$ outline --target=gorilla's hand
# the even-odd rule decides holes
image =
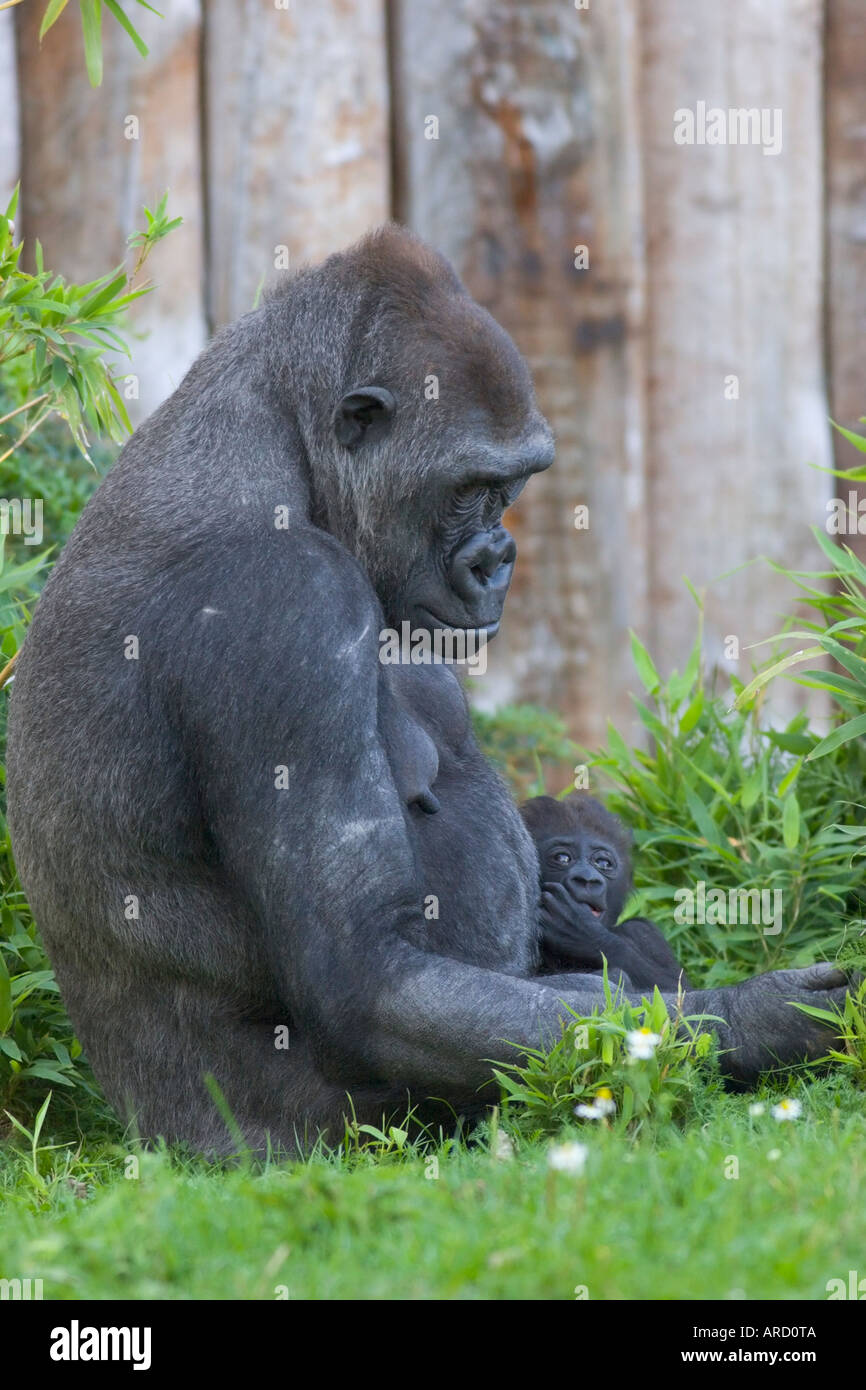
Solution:
[[[724,1054],[721,1059],[722,1070],[736,1081],[751,1081],[763,1070],[821,1056],[833,1043],[836,1034],[832,1026],[808,1016],[792,1005],[801,1004],[827,1009],[843,1006],[847,990],[847,980],[844,972],[829,964],[817,964],[810,967],[766,973],[730,987],[688,992],[683,1001],[683,1013],[717,1015],[726,1021],[709,1025],[717,1030]]]
[[[539,916],[544,948],[563,960],[571,960],[584,966],[602,968],[602,953],[610,959],[610,948],[616,944],[614,938],[604,925],[602,919],[595,920],[587,904],[578,904],[563,883],[553,881],[542,884]]]

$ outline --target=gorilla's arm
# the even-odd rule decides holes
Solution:
[[[427,1088],[428,1095],[489,1080],[487,1059],[511,1055],[506,1042],[532,1046],[557,1038],[565,1007],[587,1014],[602,1001],[601,981],[587,977],[569,992],[440,957],[424,949],[423,892],[379,724],[378,641],[382,617],[359,568],[331,538],[311,531],[301,557],[293,537],[290,567],[284,563],[289,542],[275,530],[267,541],[258,536],[244,555],[235,541],[232,579],[213,602],[232,641],[233,666],[245,672],[243,687],[219,679],[206,658],[214,644],[185,647],[189,738],[198,746],[201,793],[223,870],[249,904],[262,932],[280,1000],[308,1038],[322,1074],[347,1086],[377,1080]],[[841,973],[818,967],[757,978],[732,989],[685,994],[684,1013],[717,1013],[728,1021],[724,1045],[739,1049],[730,1067],[743,1071],[826,1049],[829,1032],[790,1007],[788,999],[826,1005],[843,996]]]
[[[804,1059],[814,1059],[824,1054],[832,1043],[833,1034],[792,1006],[796,1003],[823,1008],[842,1004],[846,991],[845,973],[826,963],[804,968],[765,973],[731,987],[706,990],[687,990],[679,999],[683,1017],[706,1016],[706,1029],[717,1033],[722,1054],[721,1069],[729,1078],[742,1083],[754,1081],[759,1072]],[[574,1008],[568,991],[586,989],[586,982],[594,982],[596,1007],[601,993],[600,975],[561,974],[541,977],[543,984],[561,995]],[[613,991],[620,983],[624,997],[634,1004],[643,991],[618,970],[609,969],[608,978]],[[671,1015],[677,1008],[677,996],[659,987]]]
[[[623,965],[637,988],[648,988],[655,984],[661,989],[692,988],[687,974],[676,958],[669,944],[657,926],[646,918],[631,918],[617,925],[611,935],[628,948],[628,958]]]

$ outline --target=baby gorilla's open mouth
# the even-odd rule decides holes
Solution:
[[[590,913],[595,917],[602,917],[604,914],[604,907],[595,904],[585,899],[572,894],[572,899],[577,906],[587,908]]]

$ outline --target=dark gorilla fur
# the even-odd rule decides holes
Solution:
[[[574,793],[559,801],[545,795],[524,803],[519,810],[536,846],[540,864],[542,976],[571,971],[599,972],[606,960],[612,978],[617,977],[627,989],[689,989],[689,980],[658,927],[643,917],[618,922],[632,885],[632,834],[623,822],[587,793]]]
[[[391,226],[289,280],[286,287],[216,337],[172,396],[137,431],[86,509],[47,583],[20,659],[11,701],[8,777],[9,821],[19,868],[76,1030],[110,1101],[147,1136],[162,1135],[217,1154],[233,1147],[203,1079],[212,1073],[248,1143],[298,1149],[322,1132],[339,1139],[348,1091],[360,1120],[440,1096],[463,1113],[479,1104],[492,1059],[557,1036],[565,1002],[585,1014],[599,1001],[599,981],[584,974],[532,979],[538,958],[538,871],[534,847],[506,790],[475,746],[459,681],[450,666],[383,666],[378,635],[383,626],[482,628],[495,634],[515,552],[500,517],[529,476],[552,462],[551,434],[537,410],[526,366],[506,333],[469,296],[446,261],[409,234]],[[789,1007],[792,998],[825,1006],[842,996],[840,973],[816,966],[686,996],[688,1009],[723,1015],[731,1067],[750,1077],[760,1066],[825,1049],[828,1031]],[[425,400],[427,377],[438,377],[439,399]],[[282,1024],[290,1030],[287,1050],[274,1045]]]

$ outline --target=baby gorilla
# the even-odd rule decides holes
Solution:
[[[612,981],[621,973],[637,990],[690,988],[689,981],[659,929],[647,919],[633,918],[616,925],[631,886],[631,835],[622,822],[588,794],[573,793],[560,802],[546,795],[527,801],[519,809],[538,851],[541,883],[541,975],[600,971],[606,957]]]

